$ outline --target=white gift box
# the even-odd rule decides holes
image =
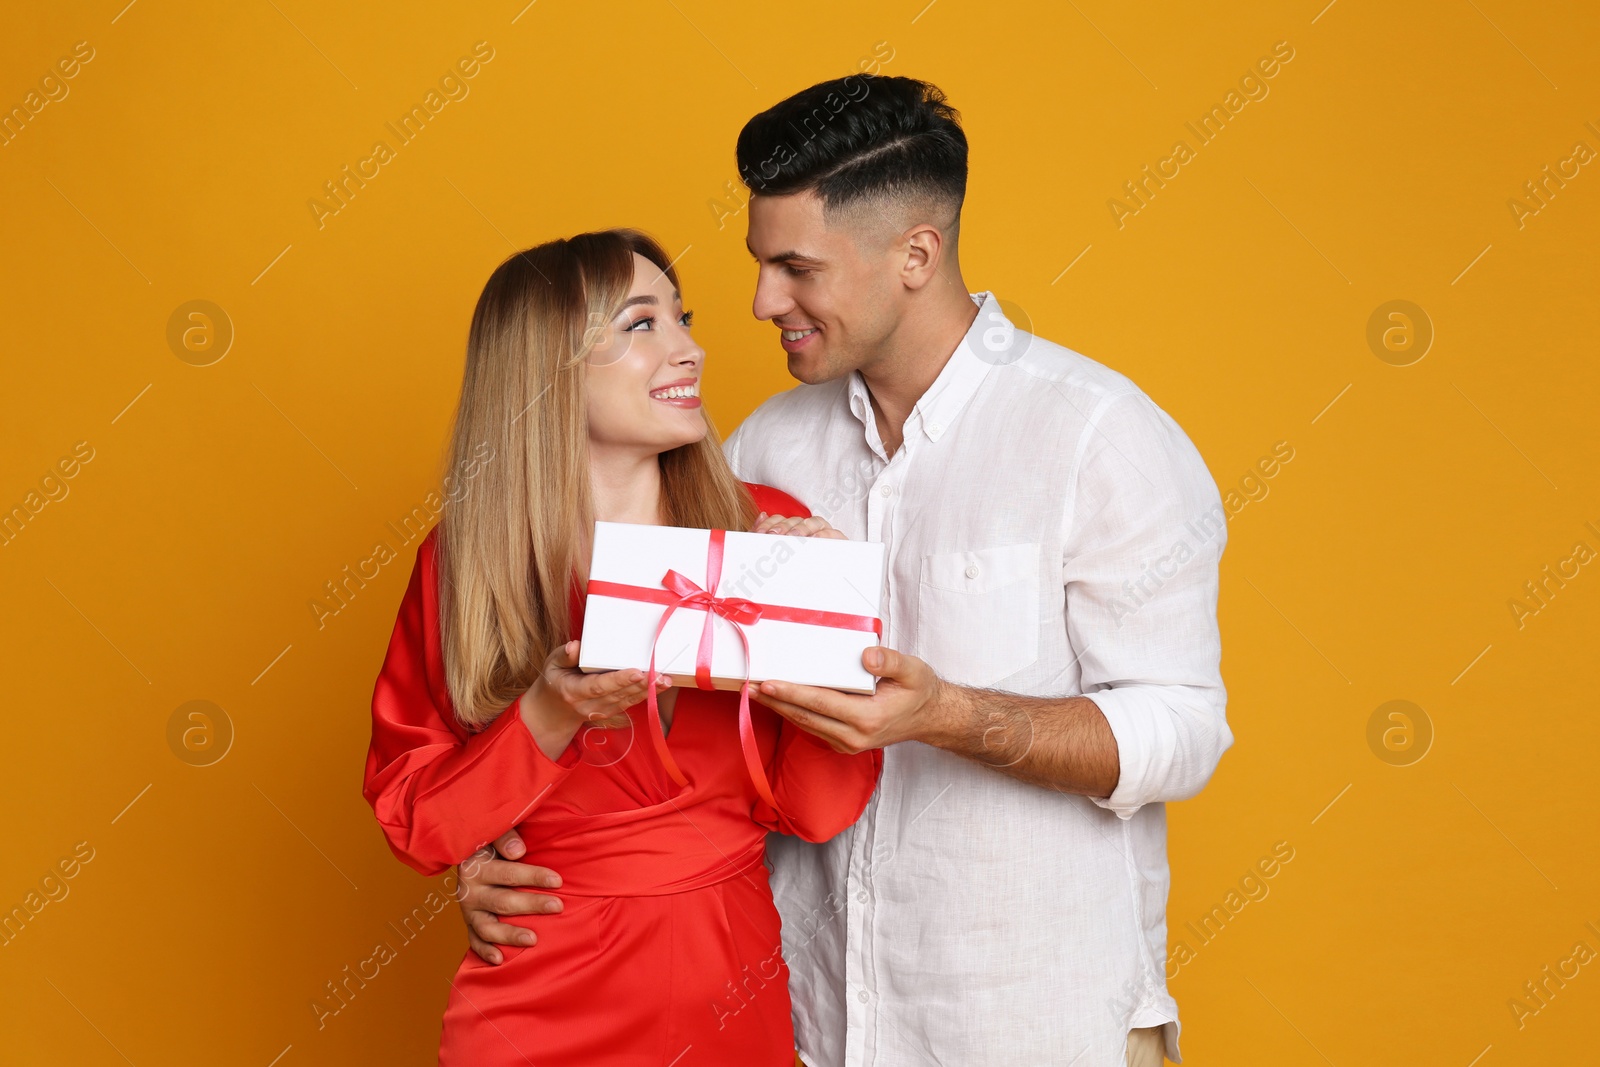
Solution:
[[[885,555],[883,543],[596,521],[578,667],[587,672],[648,668],[657,627],[679,593],[662,584],[669,570],[719,598],[739,598],[765,607],[763,617],[742,624],[749,643],[748,672],[752,685],[770,679],[827,687],[854,693],[873,694],[877,679],[860,664],[863,651],[881,642],[874,630],[786,620],[772,616],[800,609],[880,621]],[[693,687],[707,610],[690,602],[675,609],[655,643],[656,671],[670,676],[674,685]],[[731,620],[713,611],[710,674],[713,688],[738,690],[744,682],[747,668],[745,648]],[[715,533],[723,543],[720,573],[715,590],[707,587],[708,557]],[[657,600],[640,600],[616,593],[650,590]]]

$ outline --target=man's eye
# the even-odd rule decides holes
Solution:
[[[785,269],[791,276],[800,277],[808,276],[814,272],[809,269],[790,266],[786,266]]]

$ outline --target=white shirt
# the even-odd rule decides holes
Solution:
[[[1189,798],[1204,786],[1233,737],[1226,722],[1216,605],[1226,520],[1217,489],[1197,451],[1179,426],[1129,379],[1085,356],[1014,328],[991,293],[972,294],[980,314],[905,423],[901,450],[887,456],[860,372],[824,384],[799,386],[764,402],[725,444],[738,476],[789,492],[850,537],[887,544],[884,644],[923,658],[945,680],[1040,697],[1090,696],[1104,713],[1118,744],[1121,778],[1111,798],[1086,798],[1019,781],[952,753],[913,740],[886,748],[882,782],[857,824],[823,845],[773,834],[769,842],[799,1048],[810,1067],[1120,1066],[1129,1029],[1166,1024],[1167,1056],[1178,1060],[1177,1006],[1167,990],[1165,801]]]

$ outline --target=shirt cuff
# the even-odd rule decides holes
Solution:
[[[1166,778],[1178,746],[1177,733],[1171,713],[1157,696],[1136,686],[1108,688],[1085,696],[1096,703],[1110,726],[1118,747],[1119,773],[1118,783],[1109,797],[1089,797],[1092,802],[1126,820],[1147,802],[1156,799],[1155,793]]]

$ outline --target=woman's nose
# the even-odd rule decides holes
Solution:
[[[681,336],[674,348],[670,358],[675,365],[682,365],[693,366],[699,364],[704,358],[705,353],[686,328],[682,328]]]

